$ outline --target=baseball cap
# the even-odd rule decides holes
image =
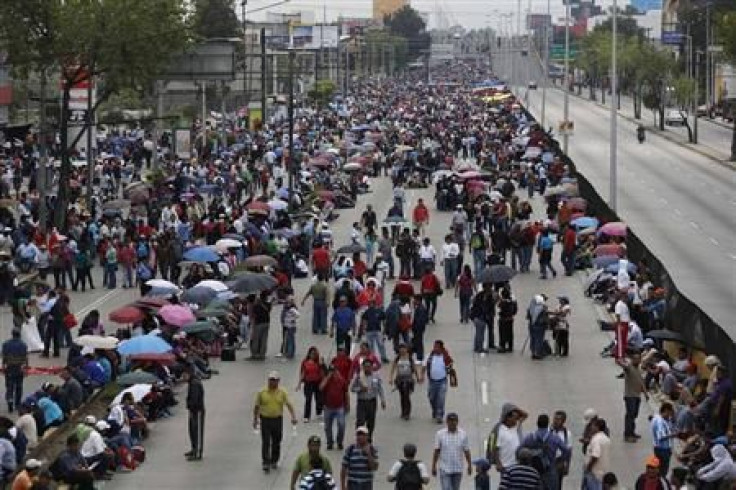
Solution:
[[[271,371],[270,373],[269,371],[268,378],[270,380],[280,380],[280,375],[278,371]]]
[[[311,435],[308,440],[308,444],[321,444],[321,440],[319,436],[315,435]]]
[[[95,424],[95,428],[99,431],[103,431],[109,429],[111,426],[104,420],[100,420]]]
[[[491,466],[487,458],[477,458],[472,461],[472,464],[476,466],[482,471],[487,471],[489,470]]]
[[[43,464],[43,462],[39,460],[31,458],[32,459],[28,459],[25,463],[25,467],[28,469],[32,470],[40,468]]]
[[[583,417],[586,422],[591,420],[597,416],[597,414],[596,410],[592,408],[589,408],[584,411]]]
[[[659,468],[660,466],[660,460],[654,455],[650,455],[646,460],[645,464],[647,468],[648,467],[655,468]]]
[[[451,412],[446,415],[446,419],[448,420],[452,419],[453,420],[458,420],[458,414],[454,412]]]
[[[368,428],[365,426],[361,426],[356,429],[356,434],[364,434],[368,435],[370,433]]]
[[[96,417],[92,415],[87,415],[84,420],[85,424],[91,425],[95,425],[97,422],[97,421]]]
[[[713,355],[708,355],[705,360],[705,364],[708,366],[717,366],[721,364],[720,360],[717,356]]]

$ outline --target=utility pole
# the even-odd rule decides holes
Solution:
[[[693,129],[693,143],[696,144],[698,143],[698,112],[699,92],[700,56],[701,52],[699,50],[695,52],[696,59],[694,60],[695,64],[695,82],[694,95],[692,105],[692,112],[694,116]]]
[[[87,175],[87,206],[91,211],[93,185],[94,167],[94,158],[92,146],[93,142],[93,131],[95,127],[93,111],[93,81],[91,67],[87,66],[87,115],[86,119],[87,129],[86,139]],[[156,146],[154,140],[154,158],[156,155]]]
[[[264,127],[267,119],[267,104],[266,81],[266,70],[267,66],[266,59],[266,29],[264,27],[260,29],[260,50],[261,82],[261,122]]]
[[[154,85],[155,87],[157,103],[156,104],[156,120],[154,123],[154,131],[153,135],[154,147],[156,149],[162,133],[161,129],[163,114],[163,95],[165,88],[165,83],[161,81],[156,81]],[[154,170],[159,168],[159,164],[158,158],[154,158],[153,165]]]
[[[294,152],[294,76],[295,48],[294,50],[293,42],[289,49],[288,68],[288,79],[289,95],[288,114],[289,122],[288,127],[289,133],[288,137],[289,147],[289,154],[286,162],[288,175],[289,175],[289,188],[293,190],[294,182],[294,167],[295,165]]]
[[[617,111],[617,87],[618,83],[617,78],[617,0],[613,0],[612,25],[611,71],[610,129],[610,158],[609,205],[615,213],[617,210]]]
[[[570,5],[570,0],[565,0],[565,38],[564,61],[564,68],[563,91],[564,97],[563,108],[563,119],[565,124],[567,124],[569,117],[569,68],[570,64],[569,45],[569,41]],[[568,130],[565,130],[563,134],[563,152],[568,155],[569,139]]]
[[[549,82],[549,43],[551,20],[550,0],[547,0],[547,21],[545,21],[543,47],[544,51],[543,62],[543,76],[544,78],[542,90],[541,125],[544,129],[546,121],[546,106],[547,86]]]
[[[341,72],[340,67],[342,59],[341,54],[341,48],[340,39],[338,39],[337,47],[336,52],[336,86],[338,91],[342,92],[342,83]],[[343,94],[344,97],[344,91]]]
[[[711,33],[710,10],[711,4],[709,0],[706,4],[706,50],[705,54],[706,60],[706,85],[705,83],[706,96],[705,101],[707,114],[709,118],[712,113],[712,100],[711,81],[712,77],[711,66],[712,62],[711,43]]]
[[[47,230],[48,210],[46,199],[47,183],[47,132],[46,109],[46,93],[47,81],[46,68],[41,68],[40,95],[39,134],[38,138],[39,148],[39,162],[37,182],[37,186],[39,190],[39,225],[44,236]]]

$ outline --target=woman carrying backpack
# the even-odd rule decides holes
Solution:
[[[389,384],[394,385],[399,392],[401,409],[401,418],[405,420],[409,420],[411,415],[411,394],[414,389],[414,383],[420,381],[413,357],[407,345],[401,342],[396,358],[392,361],[389,377]]]

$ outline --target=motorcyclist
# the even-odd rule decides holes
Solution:
[[[637,134],[638,141],[642,144],[645,140],[645,129],[643,125],[639,124],[636,130]]]

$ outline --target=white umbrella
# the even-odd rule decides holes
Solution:
[[[135,402],[140,402],[151,390],[153,384],[137,384],[125,389],[118,394],[110,404],[111,407],[120,404],[123,396],[127,393],[132,393]]]
[[[179,290],[179,287],[173,283],[169,281],[161,279],[151,279],[146,282],[146,285],[152,288],[171,290]]]
[[[337,148],[330,148],[326,150],[327,152],[333,154],[338,155],[340,154],[340,150]]]
[[[268,206],[272,209],[276,211],[284,210],[288,207],[288,203],[282,200],[278,199],[273,199],[268,202]]]
[[[221,292],[226,291],[230,288],[221,281],[213,280],[204,280],[200,282],[194,287],[203,287],[211,289],[216,292]]]
[[[342,168],[343,171],[351,172],[352,171],[357,171],[362,169],[362,165],[360,163],[354,162],[349,162],[351,163],[346,163]]]
[[[244,245],[239,241],[231,238],[224,238],[217,241],[215,245],[215,249],[219,252],[223,253],[227,252],[231,248],[239,248]]]
[[[74,343],[83,347],[89,347],[93,349],[103,349],[108,350],[115,349],[117,346],[119,341],[116,337],[110,336],[88,335],[83,335],[75,339]]]

